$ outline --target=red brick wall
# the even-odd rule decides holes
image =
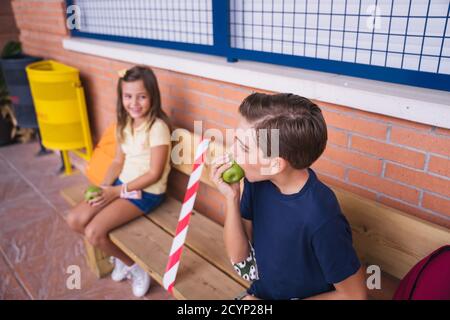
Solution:
[[[329,141],[326,151],[313,167],[325,183],[339,187],[450,228],[450,130],[420,124],[317,101],[324,113],[329,129]],[[26,1],[14,0],[13,4],[15,16],[21,32],[20,38],[27,53],[55,59],[79,68],[85,88],[94,140],[98,141],[100,134],[115,117],[115,89],[118,70],[131,66],[131,64],[63,50],[61,40],[68,35],[64,27],[64,9],[62,1]],[[160,84],[164,108],[171,117],[175,125],[193,130],[193,120],[203,120],[206,128],[224,129],[235,125],[239,102],[251,92],[260,90],[154,68]],[[196,207],[218,221],[223,221],[224,206],[221,196],[210,187],[201,186]],[[173,171],[170,180],[170,191],[181,200],[188,177]]]
[[[13,40],[16,41],[18,40],[19,32],[15,23],[13,11],[12,12],[11,0],[0,0],[0,52],[6,43]]]

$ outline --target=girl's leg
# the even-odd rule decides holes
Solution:
[[[74,207],[70,210],[66,218],[67,223],[72,230],[82,234],[84,234],[85,229],[88,224],[93,218],[96,214],[100,212],[105,206],[98,206],[94,207],[83,201],[79,203]]]
[[[110,231],[132,220],[143,215],[143,212],[132,203],[125,199],[117,199],[109,204],[94,217],[85,228],[85,235],[88,241],[94,246],[100,249],[109,255],[116,257],[129,266],[133,265],[134,261],[127,255],[109,239],[108,234]]]

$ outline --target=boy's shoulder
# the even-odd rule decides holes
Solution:
[[[333,190],[327,185],[318,178],[314,187],[311,191],[312,197],[312,203],[311,207],[312,209],[309,215],[311,230],[314,233],[326,225],[338,223],[340,223],[343,221],[347,221],[341,210],[339,202]]]
[[[337,199],[335,194],[333,190],[319,179],[314,171],[310,168],[308,168],[309,176],[308,180],[304,186],[297,194],[286,196],[283,198],[295,200],[297,197],[299,200],[304,198],[308,201],[313,203],[319,206],[322,205],[328,205],[336,203]],[[270,188],[271,182],[268,180],[254,182],[250,182],[246,179],[244,179],[244,186],[249,188],[252,192],[257,192],[260,190],[266,190],[269,192],[275,193],[276,192],[274,188]],[[301,197],[302,195],[306,195],[306,197]]]
[[[324,210],[328,209],[331,207],[339,206],[339,204],[336,196],[333,190],[319,179],[317,179],[317,181],[312,191],[314,201],[319,207],[319,209]]]
[[[342,213],[336,196],[333,190],[319,179],[313,169],[307,168],[310,175],[306,184],[298,194],[286,196],[275,197],[275,190],[271,185],[271,182],[267,180],[251,183],[247,181],[245,183],[245,187],[248,187],[254,195],[261,194],[257,198],[261,201],[273,201],[275,198],[281,201],[276,205],[282,207],[286,202],[283,200],[288,200],[290,208],[297,206],[300,213],[301,210],[303,216],[308,220],[311,225],[320,226],[338,216]],[[272,203],[272,208],[275,203]]]
[[[314,199],[320,203],[327,204],[333,203],[337,202],[337,198],[333,190],[316,176],[316,181],[312,190],[312,194],[314,195]]]

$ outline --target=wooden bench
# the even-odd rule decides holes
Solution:
[[[355,248],[362,262],[367,265],[377,265],[382,269],[381,290],[370,290],[369,295],[371,299],[391,299],[400,279],[405,275],[414,264],[440,246],[450,243],[450,234],[448,230],[338,188],[333,187],[343,211],[352,227]],[[248,287],[248,283],[237,275],[231,266],[225,251],[222,235],[222,226],[209,219],[200,213],[194,211],[173,292],[176,299],[231,299]],[[167,201],[151,214],[137,219],[111,232],[110,239],[151,275],[161,285],[164,272],[176,227],[181,206],[181,202],[169,196]],[[184,156],[188,155],[191,161],[185,164],[172,164],[173,169],[189,175],[192,169],[191,165],[195,150],[200,138],[186,130],[177,130],[177,140]],[[110,272],[112,267],[109,263],[108,257],[85,242],[88,263],[93,271],[100,277]],[[77,185],[60,191],[62,195],[72,206],[82,200],[82,193],[86,186]],[[211,142],[207,157],[210,159],[223,152],[222,144]],[[212,187],[216,186],[208,179],[208,170],[206,166],[200,181]]]

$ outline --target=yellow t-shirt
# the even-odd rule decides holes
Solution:
[[[170,170],[171,136],[169,126],[162,120],[157,118],[148,132],[147,129],[147,122],[134,129],[134,134],[131,133],[131,122],[124,129],[124,138],[121,144],[121,148],[125,156],[125,161],[119,178],[122,182],[127,183],[148,172],[150,168],[151,152],[150,148],[161,145],[169,145],[168,154],[163,173],[159,181],[142,190],[154,194],[161,194],[166,192],[167,186],[167,181]]]

